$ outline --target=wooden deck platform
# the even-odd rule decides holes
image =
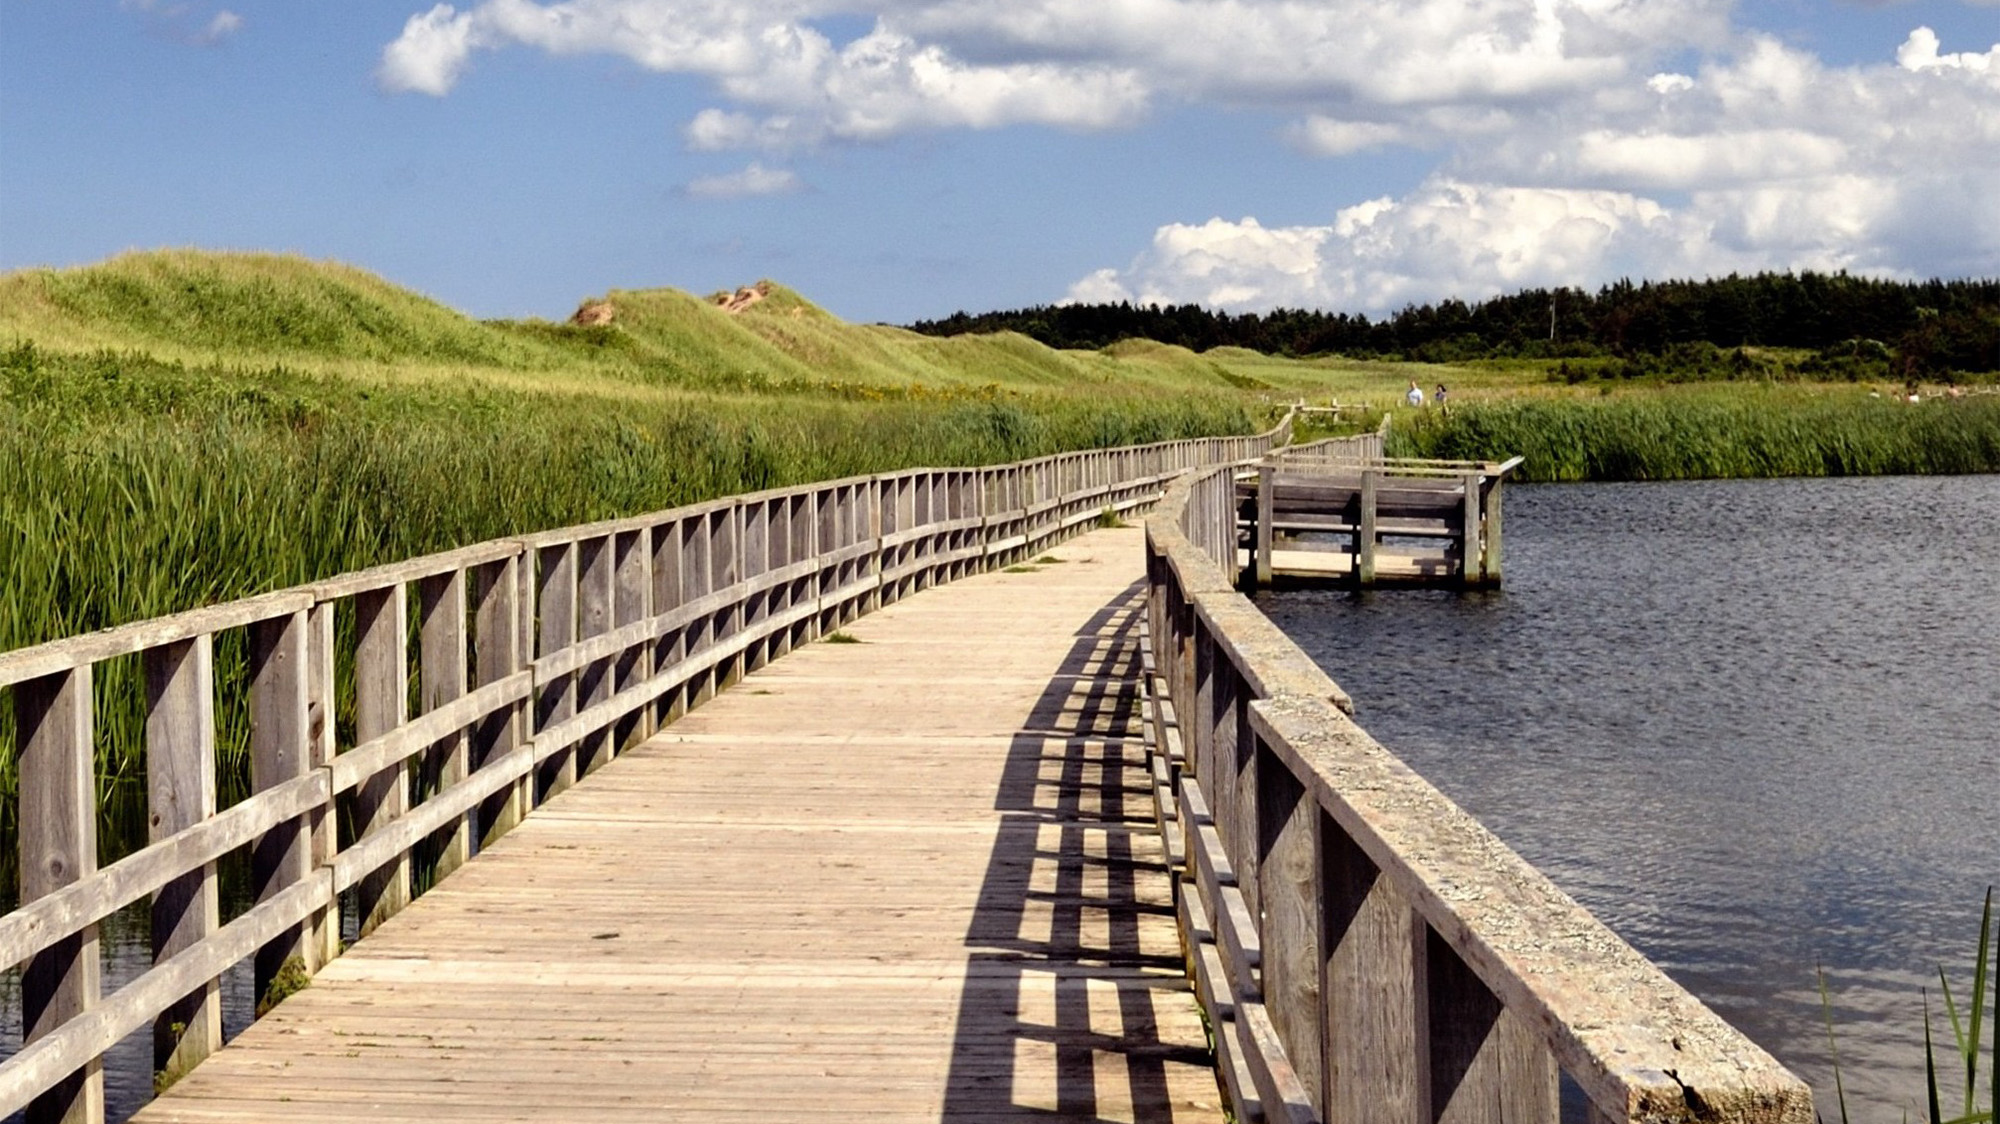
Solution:
[[[912,597],[846,627],[859,644],[817,642],[773,663],[569,790],[344,955],[138,1115],[138,1121],[681,1121],[1221,1121],[1220,1096],[1184,968],[1140,740],[1136,689],[1143,547],[1139,529],[1098,531],[1053,551],[1060,564],[977,576]]]
[[[1457,578],[1457,562],[1449,550],[1442,548],[1406,547],[1381,547],[1377,550],[1372,585],[1381,586],[1405,585],[1435,587],[1448,584]],[[1345,584],[1354,577],[1355,560],[1352,553],[1344,549],[1298,549],[1294,543],[1294,549],[1273,550],[1270,577],[1262,584],[1281,587],[1291,583],[1304,585]],[[1248,572],[1255,564],[1254,551],[1238,549],[1239,569]]]

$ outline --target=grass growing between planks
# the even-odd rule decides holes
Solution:
[[[1630,480],[1902,474],[1956,474],[2000,471],[2000,395],[1979,394],[1961,399],[1937,398],[1917,404],[1869,396],[1866,392],[1753,384],[1609,396],[1486,401],[1397,417],[1391,432],[1389,455],[1492,460],[1524,455],[1520,479],[1539,481]]]

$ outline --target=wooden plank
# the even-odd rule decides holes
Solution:
[[[1286,1051],[1265,1004],[1253,1002],[1239,1005],[1233,1022],[1243,1057],[1257,1093],[1262,1118],[1274,1124],[1318,1124],[1319,1119],[1306,1086],[1290,1064]]]
[[[293,783],[257,795],[21,907],[0,918],[0,963],[17,963],[53,945],[84,926],[251,841],[281,821],[309,813],[329,800],[326,774],[317,771]]]
[[[517,618],[524,615],[519,593],[523,558],[509,557],[473,570],[475,610],[474,669],[476,692],[491,689],[497,684],[517,679],[525,662]],[[529,676],[529,690],[516,702],[481,719],[473,728],[470,768],[482,769],[519,746],[526,736],[533,676]],[[480,848],[488,847],[514,828],[528,812],[532,799],[532,776],[501,791],[478,808],[475,834]]]
[[[520,671],[495,683],[487,684],[339,755],[329,767],[331,789],[337,794],[359,787],[391,768],[403,764],[438,741],[503,712],[534,693],[534,681],[531,671]]]
[[[642,625],[652,617],[651,605],[652,581],[650,570],[653,555],[648,527],[618,534],[615,541],[613,615],[613,629],[636,624]],[[641,643],[619,653],[612,660],[612,685],[614,692],[649,678],[654,668],[649,644]],[[614,755],[634,746],[651,732],[647,711],[642,710],[623,719],[612,732],[609,749]]]
[[[1414,953],[1418,946],[1413,927],[1422,924],[1396,890],[1331,818],[1315,808],[1320,824],[1323,920],[1325,951],[1322,1022],[1326,1119],[1365,1124],[1401,1124],[1418,1118]]]
[[[390,733],[405,724],[407,705],[407,587],[399,585],[357,594],[356,701],[356,740],[364,744]],[[356,787],[354,801],[357,838],[386,829],[408,809],[408,769],[399,756],[397,764],[375,773]],[[406,857],[381,869],[358,888],[356,903],[363,938],[409,903],[411,891],[409,864]]]
[[[304,779],[267,790],[250,803],[270,805],[277,816],[272,822],[288,818],[278,809],[294,790],[314,792],[310,802],[299,807],[310,832],[310,866],[316,870],[329,865],[338,847],[338,824],[327,769],[336,756],[337,711],[336,605],[331,602],[319,602],[307,611],[307,715],[309,746],[309,771]],[[342,938],[339,912],[334,908],[322,908],[308,918],[308,969],[315,971],[338,956]]]
[[[1559,1063],[1597,1103],[1629,1103],[1633,1116],[1684,1110],[1689,1089],[1711,1105],[1729,1103],[1751,1120],[1789,1123],[1812,1120],[1809,1090],[1765,1053],[1719,1019],[1433,788],[1384,751],[1330,705],[1306,697],[1289,696],[1253,704],[1253,721],[1273,750],[1306,777],[1313,796],[1508,1009],[1523,1018],[1541,1041],[1560,1051]]]
[[[573,787],[368,939],[141,1113],[140,1122],[267,1118],[274,1102],[299,1121],[363,1118],[444,1124],[520,1116],[661,1121],[868,1119],[997,1124],[1004,1119],[1221,1121],[1221,1102],[1186,979],[1132,695],[1128,588],[1139,535],[1121,530],[1057,548],[1070,562],[1032,575],[978,575],[904,600],[851,626],[863,644],[801,646]],[[842,596],[836,588],[772,614],[765,627],[788,628]],[[340,855],[336,883],[401,843],[383,837]],[[419,833],[452,808],[443,793],[391,829]],[[689,877],[729,855],[731,878]],[[977,652],[979,676],[939,674]]]
[[[52,1033],[34,1038],[0,1066],[0,1114],[10,1114],[28,1105],[27,1119],[38,1120],[46,1097],[29,1103],[35,1093],[81,1065],[92,1069],[104,1052],[125,1036],[146,1025],[162,1007],[266,945],[301,927],[314,913],[326,909],[331,899],[326,875],[321,873],[254,907],[205,940],[154,966],[108,999],[73,1018]],[[98,1103],[94,1120],[102,1121],[102,1103]]]
[[[1559,1076],[1550,1052],[1518,1017],[1511,1014],[1438,933],[1425,924],[1419,937],[1424,947],[1416,958],[1416,1017],[1418,1081],[1422,1118],[1444,1124],[1552,1124],[1559,1119]]]
[[[617,565],[614,535],[586,539],[578,543],[578,640],[585,641],[615,630]],[[585,710],[611,697],[616,691],[615,668],[607,657],[578,671],[578,710]],[[574,749],[575,775],[579,779],[610,760],[611,746],[608,734],[596,732],[578,742]]]
[[[330,601],[383,590],[395,585],[403,585],[474,566],[519,552],[523,546],[518,539],[498,539],[329,578],[308,587],[317,601]]]
[[[578,637],[578,548],[574,541],[542,548],[538,553],[539,577],[536,600],[539,618],[538,646],[533,650],[546,659],[576,644]],[[565,672],[548,677],[538,697],[535,726],[542,729],[573,716],[579,707],[577,676]],[[566,748],[561,754],[549,760],[541,771],[536,786],[540,800],[547,800],[567,788],[576,778],[574,754]]]
[[[418,581],[420,613],[420,714],[430,714],[466,695],[469,675],[467,624],[468,601],[465,570],[454,570]],[[423,788],[427,795],[461,782],[470,770],[469,745],[466,730],[459,727],[427,747],[423,764]],[[446,827],[428,842],[437,879],[449,875],[470,857],[473,831],[470,816]]]
[[[654,529],[653,590],[652,604],[657,618],[681,606],[686,581],[681,526],[678,522],[658,526]],[[686,635],[683,626],[656,629],[653,657],[654,668],[678,662],[686,653]],[[674,692],[655,709],[658,725],[670,723],[686,711],[685,692]]]
[[[1305,788],[1266,747],[1258,746],[1258,861],[1259,899],[1263,904],[1260,947],[1261,981],[1266,1008],[1289,1065],[1307,1092],[1311,1109],[1325,1114],[1322,1027],[1323,928],[1317,806],[1305,798]]]
[[[0,654],[0,687],[51,676],[77,667],[246,625],[256,620],[289,614],[312,605],[314,598],[309,589],[292,589],[134,623]]]
[[[92,712],[92,667],[86,665],[14,685],[21,900],[30,903],[91,874],[96,868],[96,820]],[[20,976],[24,1051],[94,1009],[100,1001],[98,932],[94,922],[48,945],[27,961]],[[29,1124],[101,1124],[104,1114],[102,1063],[94,1053],[47,1072],[14,1099],[26,1105]]]
[[[260,622],[250,627],[250,760],[252,794],[276,789],[305,777],[313,765],[314,751],[309,722],[308,680],[310,672],[307,614],[302,611],[286,617]],[[253,893],[260,902],[273,900],[312,874],[311,824],[301,816],[275,824],[254,843],[251,856]],[[275,937],[257,951],[253,974],[254,993],[262,999],[287,962],[297,959],[300,968],[310,971],[319,950],[304,927],[296,927]]]
[[[143,659],[147,693],[146,748],[149,840],[153,845],[206,821],[216,813],[213,640],[205,635],[147,650]],[[220,928],[217,871],[212,861],[159,886],[151,906],[151,948],[156,964],[203,940]],[[192,1068],[223,1044],[219,980],[211,978],[167,1006],[153,1022],[153,1070],[172,1079]]]

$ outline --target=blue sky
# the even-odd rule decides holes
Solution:
[[[814,0],[474,0],[451,7],[414,0],[0,0],[0,268],[88,263],[126,249],[168,246],[284,250],[361,265],[475,314],[565,316],[585,295],[662,283],[704,292],[774,277],[849,319],[890,321],[1071,298],[1193,300],[1233,309],[1304,305],[1374,311],[1443,296],[1477,297],[1521,286],[1810,266],[1906,276],[2000,274],[2000,5],[1953,0],[1867,5],[1781,0],[1325,0],[890,0],[870,5]]]

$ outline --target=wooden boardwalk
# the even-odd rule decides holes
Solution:
[[[904,600],[846,627],[859,644],[817,642],[774,662],[563,794],[318,974],[312,982],[140,1113],[138,1121],[840,1120],[981,1122],[1222,1120],[1218,1091],[1183,962],[1139,734],[1137,641],[1144,587],[1141,531],[1098,531],[1053,551],[1060,564],[977,576]]]

